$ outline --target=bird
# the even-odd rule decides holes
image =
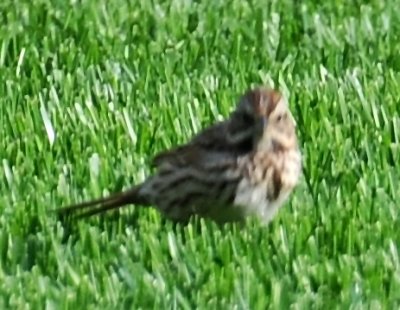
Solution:
[[[196,134],[188,142],[157,153],[152,159],[151,164],[156,171],[146,178],[143,182],[104,197],[56,209],[60,215],[82,219],[130,205],[156,208],[162,216],[176,223],[187,223],[193,216],[208,219],[217,223],[244,222],[251,217],[257,218],[264,224],[270,223],[280,209],[285,203],[298,184],[302,169],[302,157],[296,132],[296,123],[287,100],[279,90],[264,85],[246,89],[238,98],[235,107],[226,119],[213,123]]]

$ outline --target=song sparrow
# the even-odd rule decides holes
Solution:
[[[86,217],[130,204],[155,207],[171,220],[185,222],[193,215],[208,218],[220,223],[235,221],[242,221],[249,215],[257,216],[265,223],[269,222],[297,184],[301,171],[301,157],[295,131],[295,123],[286,100],[278,91],[262,87],[258,87],[249,90],[241,97],[236,108],[227,120],[215,124],[199,133],[188,143],[158,154],[152,161],[158,171],[142,183],[122,192],[103,198],[59,209],[62,215],[73,214],[78,217]]]

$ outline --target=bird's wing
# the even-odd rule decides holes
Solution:
[[[202,167],[223,161],[225,162],[234,161],[237,157],[237,156],[250,151],[251,138],[239,142],[231,142],[228,138],[230,127],[230,123],[226,121],[224,122],[218,123],[204,130],[197,135],[188,143],[157,154],[154,158],[152,163],[155,167],[159,168],[167,166],[179,166],[194,165],[200,167]]]

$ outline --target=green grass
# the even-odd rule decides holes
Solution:
[[[400,56],[400,20],[398,0],[378,1],[213,1],[109,1],[3,0],[0,5],[0,295],[0,309],[113,309],[117,308],[242,309],[393,309],[400,306],[400,204]],[[226,116],[233,108],[240,93],[256,83],[278,87],[287,95],[296,120],[304,158],[304,175],[295,193],[270,226],[262,228],[255,220],[243,229],[231,225],[220,229],[208,220],[175,229],[154,210],[126,209],[121,217],[109,216],[79,223],[71,227],[63,226],[49,211],[60,206],[121,189],[144,179],[150,172],[149,160],[156,152],[185,141],[203,127]]]

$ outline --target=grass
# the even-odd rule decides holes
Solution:
[[[97,1],[3,0],[0,5],[0,224],[0,309],[83,309],[146,308],[326,309],[394,309],[400,306],[399,226],[400,164],[400,18],[397,1],[230,1]],[[127,209],[120,217],[110,216],[79,223],[71,227],[63,226],[49,211],[60,206],[120,189],[141,180],[150,173],[149,161],[156,152],[185,141],[203,127],[227,115],[234,106],[238,95],[251,85],[266,84],[278,87],[287,95],[296,120],[304,158],[304,175],[295,193],[270,226],[266,228],[253,221],[244,229],[230,225],[221,229],[206,220],[175,229],[154,210]]]

